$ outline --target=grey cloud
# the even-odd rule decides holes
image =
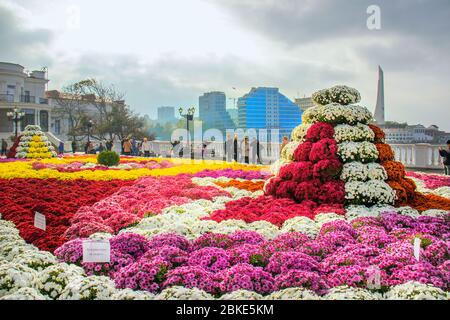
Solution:
[[[53,37],[51,31],[43,29],[38,29],[30,30],[23,27],[22,21],[15,16],[14,12],[0,4],[0,61],[6,61],[24,64],[28,66],[38,64],[50,64],[51,61],[47,54],[47,48]]]

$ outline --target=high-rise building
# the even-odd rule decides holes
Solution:
[[[294,103],[298,105],[302,111],[304,111],[314,106],[314,104],[311,97],[306,97],[302,98],[296,98],[294,102]]]
[[[238,99],[238,112],[239,128],[248,129],[278,129],[280,133],[280,137],[285,136],[289,136],[292,130],[301,123],[302,110],[294,103],[284,95],[280,93],[278,88],[262,87],[252,88],[249,93]]]
[[[374,117],[377,123],[377,124],[382,125],[385,123],[385,116],[384,95],[384,75],[383,71],[379,65],[378,70],[378,83],[377,100],[375,110]]]
[[[212,92],[208,92],[199,97],[199,118],[203,123],[203,129],[206,130],[212,128],[218,129],[219,130],[234,129],[235,125],[226,109],[226,98],[225,93],[216,91]]]
[[[159,123],[163,123],[176,122],[177,120],[177,118],[175,116],[175,107],[167,106],[162,106],[157,109],[157,119]]]
[[[229,115],[235,126],[236,128],[238,124],[238,109],[236,108],[231,108],[226,110]]]

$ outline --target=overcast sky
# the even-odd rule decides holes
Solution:
[[[138,112],[155,117],[157,107],[162,105],[183,106],[197,105],[199,95],[206,91],[217,90],[224,91],[230,99],[247,93],[252,86],[276,86],[291,99],[308,95],[317,90],[337,84],[345,84],[359,89],[363,97],[362,104],[373,110],[376,102],[377,66],[381,65],[385,73],[386,120],[406,121],[410,123],[436,124],[450,132],[449,112],[450,108],[450,1],[446,0],[247,0],[45,0],[0,0],[0,60],[22,64],[29,70],[49,66],[50,89],[59,89],[63,85],[89,77],[94,77],[115,85],[126,93],[127,102]],[[367,26],[369,5],[378,5],[381,11],[381,30],[370,30]]]

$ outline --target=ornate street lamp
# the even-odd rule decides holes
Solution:
[[[187,146],[189,146],[191,151],[191,157],[193,160],[194,156],[192,145],[190,145],[189,138],[190,134],[189,127],[189,121],[192,121],[195,113],[195,108],[193,107],[188,108],[187,112],[184,113],[184,111],[182,107],[181,108],[180,106],[179,111],[180,116],[186,119],[187,137]]]
[[[7,116],[10,120],[14,122],[15,128],[15,136],[17,139],[18,133],[18,124],[22,119],[25,115],[25,112],[21,111],[16,107],[14,107],[13,111],[7,112]]]
[[[89,120],[87,124],[88,132],[88,144],[90,141],[91,130],[93,126],[93,121],[91,120]]]

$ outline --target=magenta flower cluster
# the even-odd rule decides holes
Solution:
[[[125,232],[111,239],[111,264],[82,264],[81,239],[69,241],[54,252],[60,260],[82,265],[89,274],[107,274],[114,279],[118,287],[156,292],[168,287],[177,285],[192,288],[199,288],[217,296],[240,289],[250,290],[263,294],[290,287],[302,287],[323,295],[332,287],[343,285],[374,289],[368,285],[377,277],[381,286],[375,289],[383,291],[391,286],[411,281],[426,283],[446,290],[450,290],[450,226],[448,222],[450,215],[444,218],[421,217],[416,219],[388,212],[376,218],[358,218],[351,221],[337,220],[323,224],[317,237],[313,239],[302,233],[294,232],[282,234],[269,241],[254,231],[238,231],[230,235],[207,233],[191,241],[182,236],[171,233],[158,235],[148,240],[142,236]],[[418,260],[415,255],[414,242],[415,238],[420,238],[420,250]]]

